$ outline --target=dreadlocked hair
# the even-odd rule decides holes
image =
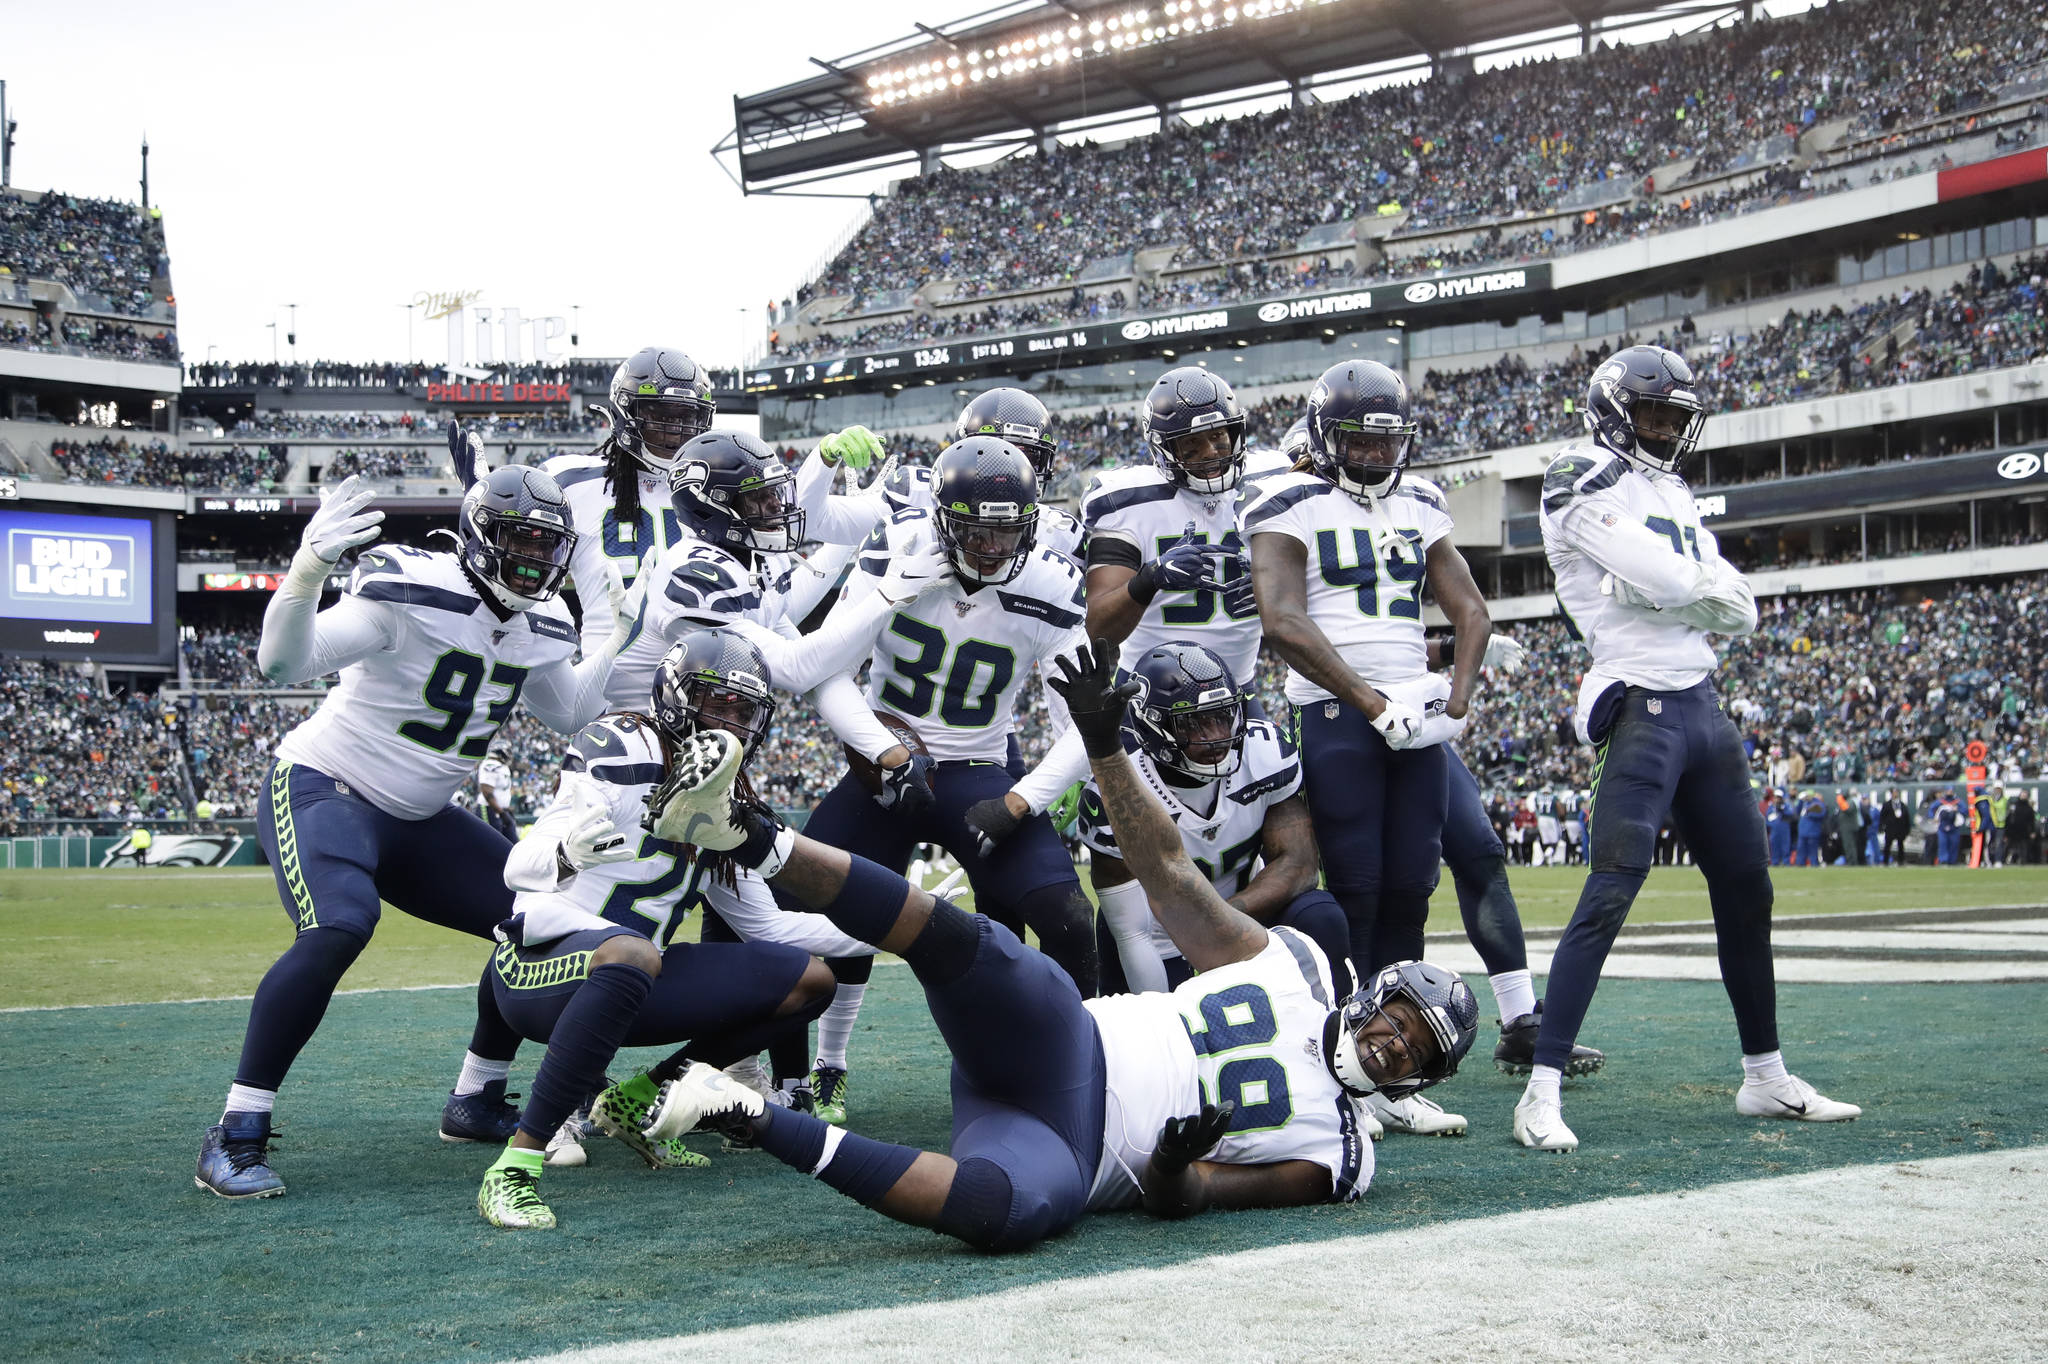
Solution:
[[[614,436],[607,440],[603,451],[607,462],[605,488],[612,493],[616,520],[620,527],[637,527],[640,515],[639,463]],[[636,543],[635,550],[645,549]]]

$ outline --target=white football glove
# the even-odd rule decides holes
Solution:
[[[1495,669],[1506,675],[1512,675],[1521,669],[1525,661],[1526,649],[1514,636],[1493,632],[1489,637],[1482,663],[1484,667]]]
[[[1389,747],[1397,751],[1409,748],[1422,733],[1423,718],[1419,711],[1401,702],[1389,699],[1380,716],[1371,721],[1372,727],[1379,732]]]
[[[1652,612],[1661,610],[1654,600],[1625,580],[1609,572],[1601,580],[1600,589],[1603,596],[1608,596],[1619,605]]]
[[[585,807],[580,809],[569,832],[563,836],[558,846],[558,861],[574,872],[598,865],[632,860],[636,853],[603,808]]]
[[[951,564],[944,550],[936,542],[924,543],[916,542],[892,558],[880,584],[881,596],[892,605],[904,605],[946,582],[952,573]]]
[[[624,584],[618,564],[607,562],[607,594],[614,616],[614,629],[605,647],[611,657],[616,658],[636,637],[652,582],[658,574],[658,565],[644,564],[630,588]]]
[[[319,508],[310,519],[302,537],[302,547],[327,564],[334,564],[348,551],[369,543],[379,536],[385,513],[367,509],[378,493],[358,476],[352,475],[325,494]]]

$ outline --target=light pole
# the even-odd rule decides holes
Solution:
[[[277,335],[277,324],[274,319],[272,322],[266,325],[272,334],[273,365],[278,362]]]
[[[290,324],[287,334],[287,339],[294,366],[296,362],[296,303],[287,305],[290,311]]]
[[[402,305],[407,313],[408,342],[407,347],[407,364],[412,365],[414,356],[414,334],[413,327],[415,306],[412,302]]]
[[[580,305],[572,305],[572,319],[571,344],[572,356],[577,355],[580,344]]]

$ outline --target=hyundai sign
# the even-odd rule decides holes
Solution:
[[[1042,367],[1018,362],[1038,357],[1094,363],[1164,342],[1199,347],[1238,340],[1252,342],[1300,333],[1303,323],[1368,324],[1454,304],[1550,291],[1551,266],[1545,263],[1504,270],[1484,271],[1293,298],[1210,307],[1163,316],[1132,318],[980,340],[949,340],[919,348],[760,367],[744,374],[745,391],[761,393],[818,388],[883,375],[900,384],[937,375],[933,371],[972,369],[1003,372]]]

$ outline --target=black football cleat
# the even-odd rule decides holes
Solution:
[[[506,1095],[507,1080],[495,1080],[486,1083],[479,1093],[458,1096],[451,1093],[440,1120],[439,1135],[444,1142],[472,1142],[503,1144],[519,1129],[520,1109],[506,1101],[511,1096]]]
[[[1500,1039],[1494,1051],[1496,1068],[1510,1075],[1527,1075],[1534,1066],[1534,1051],[1540,1027],[1542,1005],[1539,1000],[1535,1012],[1501,1023]],[[1604,1065],[1604,1052],[1574,1043],[1564,1074],[1571,1076],[1591,1075]]]

